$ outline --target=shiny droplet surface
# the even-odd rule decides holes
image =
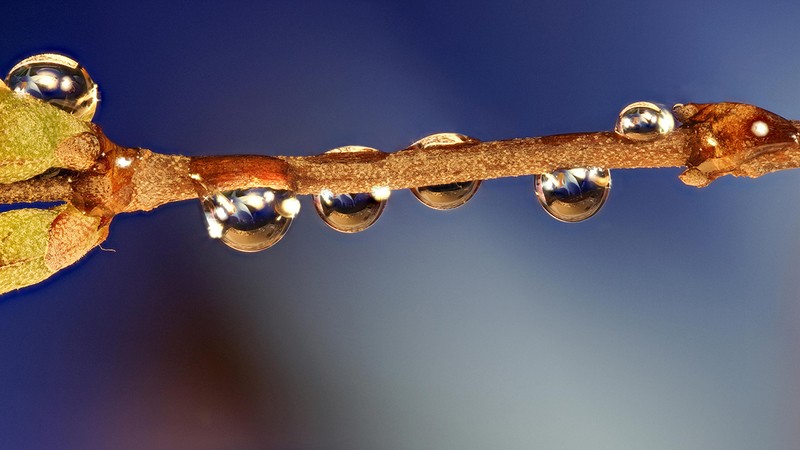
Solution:
[[[98,88],[84,67],[71,58],[57,54],[47,53],[33,56],[20,62],[12,68],[5,80],[5,84],[12,90],[19,93],[25,93],[42,100],[74,115],[83,120],[90,121],[94,116],[99,100],[99,93]]]
[[[213,238],[219,239],[233,249],[244,252],[254,252],[263,250],[274,245],[286,234],[293,219],[299,211],[299,203],[290,191],[261,188],[223,192],[208,191],[201,198],[209,234]]]
[[[439,185],[412,188],[411,191],[420,202],[431,208],[439,210],[449,210],[463,205],[472,198],[477,191],[481,183],[480,180],[472,181],[458,182]],[[477,142],[477,140],[458,133],[440,133],[428,136],[414,143],[412,146],[423,149],[434,146],[438,146],[458,144],[468,142]]]
[[[371,193],[335,194],[328,190],[323,190],[320,194],[314,196],[314,203],[318,213],[325,223],[335,230],[346,233],[353,233],[363,231],[375,223],[381,214],[386,204],[386,200],[378,200]]]
[[[336,231],[347,233],[354,233],[362,231],[373,225],[383,212],[391,192],[387,186],[376,186],[368,193],[350,193],[338,194],[326,189],[322,190],[319,195],[312,195],[316,211],[326,224]],[[326,153],[370,152],[379,151],[373,148],[358,146],[347,146],[332,150]]]
[[[674,130],[675,126],[675,122],[671,111],[649,102],[635,102],[623,108],[617,120],[615,128],[616,133],[629,139],[641,141],[646,141],[655,139]]]
[[[575,168],[558,170],[551,173],[534,176],[534,185],[537,198],[547,213],[556,219],[565,222],[580,222],[593,216],[602,208],[609,194],[611,183],[610,170],[599,168]]]

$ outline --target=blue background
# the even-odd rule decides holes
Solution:
[[[700,191],[680,184],[677,169],[613,171],[614,187],[606,207],[588,223],[564,224],[550,219],[534,200],[531,177],[487,181],[467,206],[447,213],[426,209],[408,191],[396,191],[376,226],[355,236],[332,232],[318,219],[308,196],[301,199],[303,209],[283,242],[260,254],[238,254],[206,236],[198,202],[186,202],[115,219],[105,246],[46,283],[0,299],[0,448],[588,449],[797,449],[800,418],[800,266],[798,172],[780,172],[756,180],[725,178]],[[393,151],[433,132],[456,131],[484,140],[610,129],[620,108],[631,101],[685,102],[738,101],[754,103],[789,118],[800,118],[800,6],[795,2],[523,2],[427,1],[383,2],[79,2],[42,1],[6,7],[0,17],[0,66],[6,70],[27,55],[56,49],[80,59],[101,87],[103,99],[95,119],[116,143],[190,155],[243,153],[309,155],[351,143]]]

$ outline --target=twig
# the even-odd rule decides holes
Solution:
[[[412,147],[392,153],[376,152],[329,153],[310,157],[228,156],[190,157],[160,154],[144,149],[120,147],[107,138],[99,128],[29,97],[0,92],[0,166],[0,203],[66,202],[52,209],[24,208],[0,214],[0,233],[4,236],[0,251],[0,294],[37,283],[75,262],[106,239],[112,219],[119,213],[151,210],[166,203],[196,198],[199,190],[210,188],[222,191],[259,187],[291,190],[298,194],[314,194],[326,189],[340,193],[369,192],[378,185],[396,189],[551,172],[560,168],[583,167],[624,168],[687,167],[680,177],[684,183],[701,187],[724,175],[756,177],[772,171],[800,166],[800,124],[751,105],[728,103],[679,105],[673,110],[682,127],[646,142],[609,132],[586,133],[486,142],[469,141],[458,144]],[[51,167],[62,169],[54,176]]]
[[[43,180],[34,179],[0,186],[0,203],[66,200],[89,214],[110,217],[121,212],[146,211],[167,203],[198,197],[193,176],[223,191],[257,186],[291,190],[298,194],[315,194],[326,188],[336,192],[367,192],[376,185],[399,189],[463,181],[544,173],[567,167],[641,168],[687,166],[681,180],[693,186],[703,186],[724,174],[755,177],[771,171],[800,166],[800,148],[796,123],[751,105],[728,103],[679,105],[675,110],[676,117],[684,123],[681,127],[656,140],[644,142],[631,140],[612,132],[582,133],[486,142],[471,142],[422,148],[408,148],[395,152],[330,153],[317,156],[229,156],[185,157],[117,146],[96,127],[101,156],[92,169],[82,172],[71,171]],[[762,121],[770,131],[764,136],[754,136],[751,124]]]

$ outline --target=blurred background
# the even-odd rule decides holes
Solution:
[[[46,282],[0,298],[0,440],[2,448],[343,449],[795,449],[800,447],[800,255],[800,173],[791,170],[754,180],[726,177],[701,190],[681,185],[677,169],[613,171],[613,189],[604,210],[586,223],[564,224],[549,218],[534,198],[531,177],[487,181],[466,207],[443,213],[426,208],[407,191],[395,191],[380,221],[364,233],[346,236],[325,227],[307,196],[289,234],[273,248],[258,254],[240,254],[207,237],[198,201],[116,218],[104,247]],[[392,152],[434,132],[454,131],[485,140],[611,129],[620,108],[631,102],[751,102],[789,118],[800,119],[799,3],[793,2],[533,2],[351,1],[243,2],[87,2],[44,1],[7,7],[0,17],[0,66],[4,72],[28,55],[57,50],[81,61],[101,88],[102,101],[95,120],[115,142],[169,153],[311,155],[344,145],[365,145]]]

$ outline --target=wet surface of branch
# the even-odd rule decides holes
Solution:
[[[83,172],[69,171],[47,179],[35,179],[0,185],[0,203],[65,200],[87,213],[111,218],[116,213],[151,210],[164,204],[198,197],[197,180],[221,191],[254,187],[266,187],[291,190],[298,194],[314,194],[326,189],[336,192],[368,192],[377,185],[400,189],[456,182],[546,173],[560,168],[581,167],[625,168],[688,167],[680,178],[685,184],[702,187],[722,175],[755,176],[800,165],[797,123],[751,105],[730,103],[678,105],[675,109],[676,116],[684,125],[652,141],[636,141],[611,132],[592,132],[486,142],[471,142],[407,148],[393,153],[374,152],[329,153],[316,156],[257,156],[253,155],[192,157],[161,154],[143,149],[118,147],[96,128],[102,156],[91,169]],[[757,121],[769,131],[762,136],[752,134]]]
[[[400,189],[552,172],[558,169],[589,167],[624,169],[686,166],[679,179],[687,185],[701,187],[724,175],[755,177],[771,172],[800,166],[800,141],[797,123],[751,105],[731,103],[677,105],[672,111],[683,125],[647,136],[596,132],[484,142],[467,139],[456,143],[433,140],[391,153],[376,151],[343,151],[314,156],[261,156],[253,155],[190,157],[155,153],[147,149],[121,147],[113,142],[94,124],[84,124],[68,114],[54,114],[51,107],[31,99],[14,100],[4,115],[25,119],[4,123],[0,120],[0,174],[8,181],[0,184],[0,203],[65,202],[52,208],[21,208],[0,213],[0,232],[5,236],[0,251],[0,294],[39,282],[73,263],[106,239],[112,219],[121,213],[150,210],[174,201],[214,197],[214,192],[259,187],[293,191],[298,194],[316,194],[326,189],[338,193],[372,192],[377,187]],[[47,125],[61,124],[62,134],[46,133]],[[18,139],[21,133],[38,133],[38,138]]]
[[[244,155],[213,157],[188,157],[160,154],[141,149],[127,149],[133,162],[126,168],[116,168],[118,156],[112,151],[105,165],[111,165],[117,176],[126,171],[133,171],[130,181],[134,192],[122,211],[150,210],[166,203],[198,197],[196,187],[190,175],[197,175],[205,182],[222,190],[261,187],[292,190],[298,194],[315,194],[326,188],[336,192],[367,192],[375,186],[389,186],[392,190],[462,181],[479,180],[543,173],[564,167],[594,166],[612,168],[674,167],[684,165],[690,154],[685,130],[677,130],[668,137],[654,142],[633,142],[610,132],[576,134],[451,145],[424,148],[409,148],[392,153],[338,153],[301,157],[284,156],[276,157]],[[104,174],[79,174],[67,173],[45,180],[32,180],[4,185],[0,191],[0,202],[74,200],[75,191],[95,192],[90,196],[99,200],[113,195],[109,177]]]

